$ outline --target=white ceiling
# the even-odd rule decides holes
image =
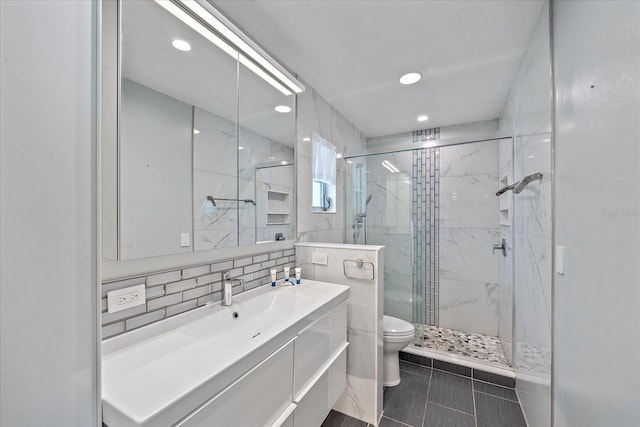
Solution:
[[[453,1],[319,1],[259,1],[215,0],[215,4],[259,43],[310,85],[368,137],[387,135],[414,130],[497,118],[514,79],[520,59],[529,39],[543,4],[543,0]],[[403,86],[398,83],[399,75],[409,71],[420,71],[424,78],[414,86]],[[427,113],[428,122],[417,123],[416,116]]]

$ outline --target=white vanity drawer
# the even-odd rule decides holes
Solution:
[[[328,361],[346,342],[347,320],[347,310],[346,303],[342,303],[322,318],[300,333],[295,341],[295,370],[294,379],[295,383],[294,394],[296,398]]]
[[[343,345],[329,361],[328,360],[318,374],[311,380],[309,384],[296,399],[297,406],[294,413],[294,427],[316,427],[320,426],[342,393],[346,384],[346,349],[349,344],[345,343]]]
[[[212,427],[210,426],[239,427],[270,425],[276,421],[292,402],[293,374],[292,368],[294,360],[293,341],[291,341],[227,388],[178,423],[182,427],[201,426]]]

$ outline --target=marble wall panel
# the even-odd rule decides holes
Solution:
[[[439,326],[460,331],[471,331],[492,336],[498,336],[498,330],[499,285],[495,283],[490,283],[444,279],[440,279],[439,309]]]

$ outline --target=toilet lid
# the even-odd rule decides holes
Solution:
[[[384,315],[383,318],[383,327],[384,335],[405,335],[414,333],[414,326],[410,323],[398,318],[390,316]]]

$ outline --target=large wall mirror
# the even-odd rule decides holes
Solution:
[[[241,49],[231,50],[212,42],[218,32],[182,1],[123,0],[109,3],[118,24],[118,40],[110,51],[117,54],[118,67],[111,67],[105,60],[105,91],[110,89],[108,73],[119,69],[119,78],[111,85],[117,92],[117,135],[103,140],[103,144],[117,144],[111,155],[103,155],[107,191],[103,197],[104,251],[106,258],[125,260],[227,248],[258,243],[293,239],[295,234],[294,136],[295,132],[295,93],[282,86],[265,68],[248,59]],[[218,13],[208,2],[196,2],[195,6],[206,12]]]

